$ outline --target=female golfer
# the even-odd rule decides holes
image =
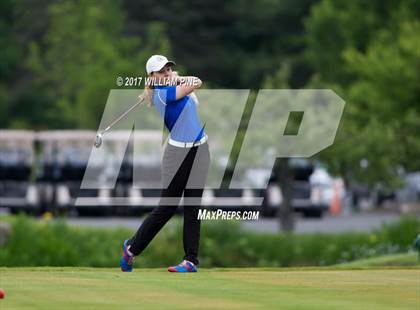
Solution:
[[[155,85],[148,93],[148,98],[160,114],[166,127],[170,132],[170,137],[164,151],[162,166],[162,189],[160,203],[147,217],[132,238],[124,241],[123,252],[120,262],[121,269],[125,272],[131,272],[135,257],[139,255],[147,246],[169,219],[174,215],[181,197],[184,196],[184,212],[183,243],[185,255],[182,262],[178,265],[169,267],[168,272],[196,272],[199,263],[198,256],[200,233],[200,221],[197,216],[208,172],[210,159],[206,133],[197,115],[195,95],[193,93],[194,89],[199,88],[202,83],[198,77],[180,77],[171,69],[175,63],[160,55],[154,55],[146,62],[146,70],[149,76],[155,79]],[[176,84],[167,86],[168,82],[175,80]]]

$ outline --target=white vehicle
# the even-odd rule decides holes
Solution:
[[[36,213],[40,207],[38,191],[33,179],[33,173],[34,149],[35,133],[31,131],[21,130],[0,130],[0,207],[7,208],[13,213],[21,210],[25,210]]]
[[[92,147],[95,136],[95,132],[91,131],[65,130],[58,130],[56,131],[44,131],[37,133],[37,140],[41,147],[42,152],[38,164],[37,182],[42,194],[42,202],[44,211],[52,211],[56,212],[74,210],[74,204],[76,199],[81,196],[97,197],[102,196],[106,196],[110,194],[96,189],[82,190],[80,188]],[[97,172],[99,178],[103,170],[104,162],[102,158],[97,158],[93,165]],[[107,211],[105,207],[101,210]]]

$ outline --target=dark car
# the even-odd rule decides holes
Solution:
[[[293,176],[293,187],[292,206],[294,211],[303,213],[304,217],[322,217],[323,213],[328,210],[331,196],[331,190],[330,185],[321,183],[311,180],[311,176],[313,176],[316,171],[316,167],[309,160],[303,159],[290,159],[290,166]],[[282,205],[283,198],[282,193],[278,185],[278,177],[277,173],[278,169],[276,165],[275,165],[268,182],[267,188],[265,191],[265,198],[261,207],[264,216],[274,216]]]

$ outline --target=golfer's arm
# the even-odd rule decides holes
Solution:
[[[189,76],[185,76],[187,77],[178,77],[181,78],[188,79],[188,81],[192,80],[195,82],[193,83],[185,83],[177,86],[176,89],[176,100],[178,100],[188,95],[194,91],[196,89],[200,88],[202,84],[202,81],[197,77]]]

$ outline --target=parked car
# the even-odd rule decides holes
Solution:
[[[396,196],[397,200],[401,203],[419,203],[420,201],[420,172],[419,171],[415,172],[406,173],[403,178],[403,187],[401,188],[396,191]]]
[[[306,159],[290,159],[290,165],[294,175],[293,182],[293,189],[292,206],[294,211],[303,213],[304,217],[322,217],[323,213],[329,209],[333,193],[333,180],[324,168],[316,166]],[[269,179],[267,188],[264,196],[265,198],[261,207],[263,215],[268,216],[274,216],[282,206],[283,199],[281,190],[278,184],[277,167],[275,167]]]

